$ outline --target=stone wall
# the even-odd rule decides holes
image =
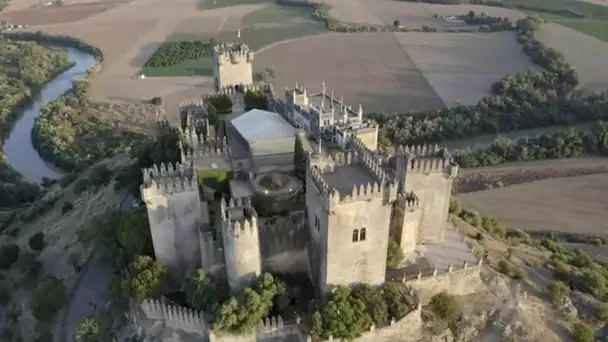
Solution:
[[[365,332],[358,338],[351,341],[354,342],[400,342],[417,341],[419,338],[422,326],[422,318],[421,316],[422,306],[417,304],[417,307],[400,320],[395,322],[393,320],[390,325],[385,327],[379,328],[372,327],[369,332]]]
[[[277,273],[308,273],[308,258],[306,248],[307,243],[310,239],[308,230],[306,224],[304,212],[297,212],[288,217],[278,216],[270,219],[260,220],[259,224],[260,236],[260,247],[262,255],[263,270],[266,272]]]
[[[478,263],[474,265],[469,265],[465,263],[459,267],[451,266],[444,270],[434,269],[430,275],[424,275],[420,273],[413,279],[404,279],[403,283],[412,291],[414,296],[418,298],[419,302],[424,305],[428,303],[431,297],[439,293],[444,291],[451,295],[458,296],[466,295],[474,293],[479,289],[482,284],[480,276],[482,266],[481,258]]]

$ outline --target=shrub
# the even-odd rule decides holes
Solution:
[[[579,322],[574,325],[574,333],[575,341],[578,342],[594,342],[595,340],[595,331],[589,326],[583,322]]]
[[[63,305],[65,300],[65,287],[63,283],[60,279],[50,276],[41,280],[37,285],[30,300],[30,308],[33,315],[38,321],[47,321],[53,318]]]
[[[217,95],[209,99],[208,101],[210,105],[213,105],[219,114],[227,114],[232,112],[232,110],[233,104],[231,99],[228,95],[224,94],[220,94],[222,95]]]
[[[44,234],[43,232],[37,232],[30,237],[28,241],[28,244],[31,249],[35,251],[39,251],[43,249],[45,247]]]
[[[387,267],[394,269],[398,267],[402,263],[404,259],[404,255],[403,251],[401,247],[397,242],[397,241],[390,237],[387,252]]]
[[[561,281],[555,281],[555,282],[551,284],[550,288],[552,299],[553,304],[555,307],[559,307],[565,298],[569,297],[571,292],[570,288],[567,285]]]
[[[3,246],[0,249],[0,268],[5,270],[11,267],[14,263],[18,261],[21,250],[18,246],[14,244]]]
[[[430,309],[434,316],[445,321],[449,323],[455,322],[459,320],[462,314],[462,312],[459,304],[454,297],[450,295],[445,292],[442,292],[432,297],[428,305]]]
[[[74,206],[73,205],[70,201],[64,203],[61,210],[62,214],[65,214],[72,210]]]
[[[151,104],[158,106],[160,106],[164,104],[164,99],[161,97],[160,97],[156,96],[158,97],[153,97],[150,101]]]

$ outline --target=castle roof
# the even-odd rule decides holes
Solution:
[[[238,132],[248,143],[254,155],[263,155],[285,153],[293,152],[293,142],[289,143],[278,143],[270,147],[266,144],[261,144],[255,147],[255,143],[269,140],[286,139],[295,139],[296,129],[278,114],[273,112],[257,109],[253,109],[234,119],[231,122],[233,126]]]

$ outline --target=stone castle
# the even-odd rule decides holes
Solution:
[[[361,105],[355,110],[338,99],[322,85],[319,93],[309,93],[302,85],[285,91],[285,99],[279,99],[271,86],[252,84],[252,62],[255,54],[239,43],[215,47],[213,58],[216,94],[183,104],[180,110],[187,124],[182,130],[188,144],[180,144],[181,162],[174,165],[159,165],[143,171],[142,200],[146,203],[156,258],[166,263],[173,274],[180,278],[199,267],[210,273],[224,276],[235,293],[252,284],[262,272],[307,274],[320,296],[341,284],[349,285],[363,283],[381,285],[387,280],[415,275],[419,282],[424,272],[448,269],[442,245],[453,230],[449,226],[448,212],[452,183],[459,170],[449,152],[436,146],[399,147],[391,151],[381,150],[378,145],[378,124],[365,119]],[[218,94],[226,94],[233,100],[233,113],[225,116],[222,133],[206,119],[207,100]],[[397,273],[387,274],[387,249],[391,238],[398,242],[411,263]],[[243,95],[246,90],[262,90],[268,98],[268,110],[244,110]],[[300,138],[307,157],[306,172],[303,180],[293,177],[296,136]],[[296,208],[280,208],[281,215],[261,215],[254,204],[256,198],[264,198],[275,204],[300,203]],[[477,260],[468,250],[458,262],[477,266]],[[222,198],[218,198],[217,179],[228,185]],[[215,177],[216,184],[208,183]]]

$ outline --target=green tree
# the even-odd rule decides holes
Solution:
[[[383,294],[382,290],[367,284],[363,284],[356,287],[352,290],[353,296],[356,299],[360,300],[365,303],[368,314],[372,317],[373,321],[376,325],[386,325],[388,322],[388,306]]]
[[[401,247],[394,238],[390,238],[389,240],[387,252],[387,267],[393,269],[397,268],[404,260],[404,255],[403,251]]]
[[[453,323],[460,319],[462,312],[459,304],[454,297],[450,295],[445,292],[442,292],[432,297],[428,305],[429,305],[431,311],[436,317],[445,321],[449,323]]]
[[[218,314],[214,323],[213,330],[220,332],[227,332],[240,334],[252,332],[269,314],[272,309],[280,310],[281,306],[285,306],[286,289],[283,283],[269,274],[264,274],[259,280],[255,289],[247,288],[237,297],[232,297],[220,307]]]
[[[395,319],[395,320],[399,320],[405,316],[410,310],[410,306],[406,303],[397,283],[393,282],[388,282],[384,284],[383,294],[384,298],[388,306],[388,310],[389,316]]]
[[[207,108],[207,116],[209,123],[215,127],[217,132],[219,133],[218,130],[220,123],[220,118],[217,110],[213,104],[209,104]]]
[[[232,112],[233,104],[231,99],[229,95],[224,94],[220,94],[222,95],[217,95],[208,100],[209,104],[213,105],[216,109],[219,114],[225,114],[230,113]]]
[[[316,336],[326,338],[331,335],[335,339],[343,339],[350,340],[359,337],[361,333],[369,329],[372,323],[372,317],[368,314],[366,305],[361,299],[354,298],[349,287],[340,285],[331,293],[329,301],[319,310],[313,314],[313,325],[311,333]]]
[[[259,90],[253,91],[249,90],[245,93],[244,98],[245,110],[257,109],[266,110],[268,109],[268,103],[267,98],[264,92]]]
[[[552,296],[552,301],[554,306],[560,306],[565,298],[570,296],[571,291],[569,287],[567,285],[561,281],[556,281],[552,283],[550,288]]]
[[[49,276],[39,281],[31,297],[29,305],[33,316],[39,321],[47,321],[53,318],[63,305],[65,300],[65,287],[62,281],[57,278]]]
[[[296,134],[295,138],[294,147],[294,172],[296,177],[301,180],[305,180],[306,172],[306,167],[307,157],[304,150],[300,135]]]
[[[223,291],[226,287],[216,283],[204,270],[199,269],[187,279],[184,286],[184,290],[188,303],[193,307],[207,313],[213,314],[218,310],[226,295],[225,291]]]
[[[581,321],[581,322],[576,323],[574,326],[574,333],[575,341],[578,342],[593,342],[596,340],[595,337],[595,331],[588,325]]]
[[[76,328],[76,338],[84,342],[97,342],[101,341],[100,337],[101,329],[101,325],[100,320],[94,317],[90,316],[81,320],[78,324]]]
[[[167,267],[163,262],[155,260],[148,256],[139,256],[136,260],[131,263],[127,269],[123,272],[121,280],[121,286],[122,292],[125,297],[140,300],[157,296],[161,294],[167,280]]]

